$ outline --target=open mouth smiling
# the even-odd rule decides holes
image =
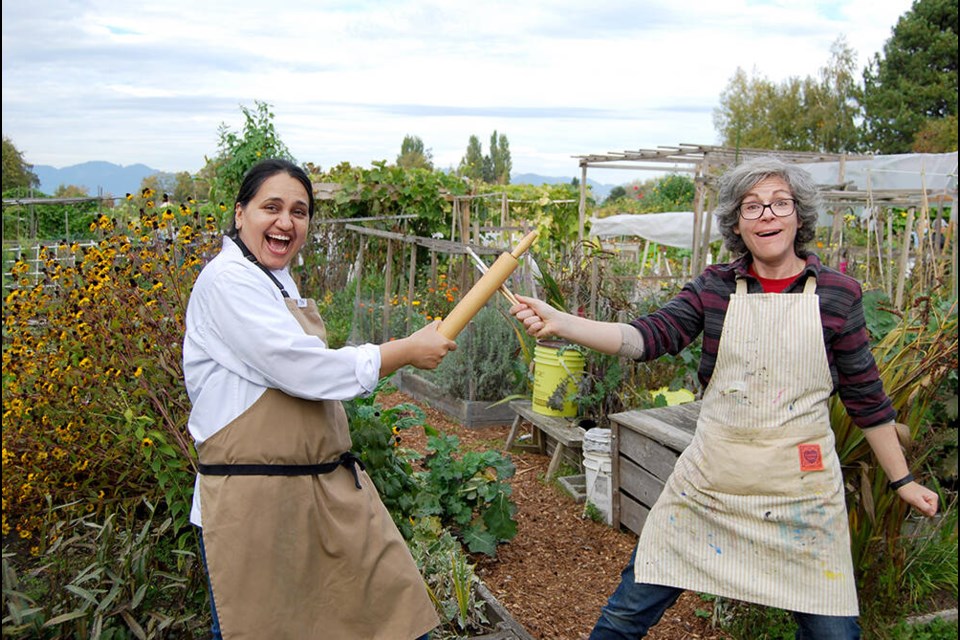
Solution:
[[[282,252],[286,251],[291,242],[290,236],[268,234],[266,237],[269,248],[276,252]]]

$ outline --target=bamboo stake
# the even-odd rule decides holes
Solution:
[[[907,265],[909,256],[912,230],[915,213],[915,208],[911,207],[908,211],[906,224],[903,235],[899,265],[899,270],[896,293],[895,306],[898,310],[902,310],[903,306],[903,296],[906,274]]]

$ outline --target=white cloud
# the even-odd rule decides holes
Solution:
[[[52,1],[46,3],[3,3],[3,129],[31,163],[62,166],[90,160],[145,164],[169,171],[197,170],[216,150],[217,126],[243,127],[240,105],[251,108],[257,99],[272,105],[278,132],[299,160],[329,166],[342,161],[365,165],[374,160],[395,158],[404,135],[420,135],[439,166],[456,166],[471,134],[479,136],[485,148],[494,129],[509,137],[515,171],[572,176],[578,172],[573,155],[681,144],[713,144],[712,109],[737,66],[778,81],[788,77],[814,75],[828,61],[830,45],[843,34],[862,67],[884,44],[898,18],[911,8],[911,0],[750,0],[673,2],[669,0],[449,1],[411,0],[295,3],[165,1],[138,8],[117,0]]]

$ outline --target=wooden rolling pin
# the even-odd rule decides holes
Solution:
[[[523,238],[512,252],[503,252],[488,270],[463,297],[446,318],[442,321],[438,331],[447,338],[454,340],[469,322],[499,289],[503,285],[519,264],[519,259],[529,248],[537,237],[537,231],[531,231]]]

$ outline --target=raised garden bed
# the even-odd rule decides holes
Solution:
[[[478,597],[483,600],[490,626],[493,630],[477,636],[471,636],[471,640],[535,640],[532,636],[524,629],[496,599],[486,586],[481,582],[476,585]]]
[[[393,382],[400,391],[442,412],[450,418],[468,428],[507,425],[511,424],[516,415],[507,403],[497,405],[489,401],[471,401],[453,397],[445,393],[435,384],[411,371],[401,370],[394,375]]]

